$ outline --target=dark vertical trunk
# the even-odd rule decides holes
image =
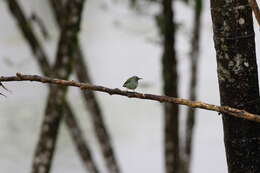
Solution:
[[[177,61],[175,51],[175,31],[173,5],[172,0],[162,0],[162,21],[161,32],[163,36],[163,44],[162,67],[162,72],[164,83],[163,91],[165,95],[170,96],[177,97],[178,84],[177,67]],[[177,173],[179,166],[179,139],[178,120],[179,122],[178,113],[178,105],[174,104],[164,103],[165,121],[165,159],[166,173]]]
[[[202,4],[202,0],[196,0],[195,3],[194,10],[193,27],[191,43],[190,59],[191,67],[190,73],[191,75],[189,90],[189,99],[192,100],[196,100],[197,98],[196,90],[197,88],[197,84],[198,78],[197,80],[198,72],[199,52],[200,33],[201,29],[201,22]],[[191,161],[192,155],[192,149],[194,132],[194,128],[196,117],[196,109],[192,108],[189,107],[187,113],[186,125],[185,148],[185,161],[184,167],[185,171],[183,172],[190,172]]]
[[[241,109],[258,114],[260,113],[259,100],[259,94],[258,77],[256,60],[254,34],[253,26],[252,13],[248,1],[242,0],[235,0],[231,1],[223,0],[211,0],[211,9],[214,33],[214,40],[217,57],[217,63],[219,87],[221,99],[221,105],[225,105]],[[248,172],[253,173],[260,173],[260,124],[229,116],[223,116],[224,139],[229,173],[244,173]]]

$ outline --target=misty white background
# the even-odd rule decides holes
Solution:
[[[120,88],[125,80],[132,75],[138,75],[144,79],[137,91],[147,93],[161,94],[161,47],[158,43],[160,39],[153,18],[147,14],[139,14],[129,9],[125,3],[120,1],[116,4],[108,0],[87,0],[85,8],[80,38],[93,83],[110,87],[116,87]],[[112,96],[102,93],[98,93],[98,99],[104,114],[106,123],[112,138],[117,157],[123,173],[162,173],[164,169],[163,152],[163,123],[162,104],[152,101],[147,101],[116,96]],[[27,173],[31,169],[32,159],[44,113],[48,91],[46,86],[42,84],[25,82],[14,82],[5,84],[13,93],[6,93],[7,98],[0,97],[0,164],[1,172],[16,173]],[[224,148],[221,116],[214,112],[198,110],[195,131],[194,155],[192,165],[192,173],[212,173],[227,172]],[[4,1],[0,1],[1,18],[0,23],[0,75],[13,75],[17,72],[32,74],[41,74],[27,44],[17,28],[15,21],[10,14]],[[216,69],[216,64],[209,4],[207,0],[204,10],[202,26],[201,53],[199,65],[198,100],[214,104],[219,104],[219,96]],[[180,97],[187,98],[189,75],[189,40],[191,35],[192,15],[191,9],[180,2],[176,2],[175,6],[177,22],[181,24],[181,28],[178,32],[177,45]],[[54,160],[52,172],[74,173],[83,173],[85,170],[70,138],[68,131],[63,123]],[[58,35],[57,29],[47,2],[40,0],[20,0],[28,16],[34,11],[42,17],[50,33],[51,40],[44,40],[36,26],[34,26],[52,62],[54,61]],[[101,171],[105,173],[104,165],[97,142],[94,135],[91,121],[83,103],[78,89],[70,88],[68,97],[84,131],[85,136],[90,145]],[[182,126],[187,107],[181,107],[181,131],[184,131]],[[148,7],[150,15],[159,11],[158,6]],[[259,38],[259,31],[256,29],[256,38]],[[73,75],[71,79],[76,79]]]

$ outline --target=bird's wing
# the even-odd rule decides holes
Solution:
[[[125,86],[131,81],[132,77],[128,79],[123,85],[123,87],[127,87]]]
[[[127,80],[123,85],[123,87],[126,87],[127,83],[129,83],[129,80]]]

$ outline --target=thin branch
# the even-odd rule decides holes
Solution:
[[[11,90],[7,89],[0,81],[0,86],[7,91],[11,93]]]
[[[77,87],[83,90],[89,90],[102,92],[107,93],[111,95],[118,95],[125,96],[131,98],[136,98],[140,99],[151,100],[168,103],[172,103],[176,104],[183,105],[194,108],[198,108],[217,112],[244,119],[252,121],[259,122],[260,124],[260,115],[255,114],[247,112],[247,111],[234,108],[226,106],[219,106],[198,101],[192,101],[185,99],[159,95],[139,93],[138,92],[134,92],[124,91],[117,88],[113,89],[102,86],[87,84],[89,83],[84,83],[76,82],[72,80],[65,80],[46,77],[44,77],[37,75],[25,75],[17,72],[16,76],[12,76],[6,77],[4,76],[0,77],[0,82],[23,81],[32,81],[44,83],[55,84],[63,86],[68,86]]]
[[[255,15],[255,17],[260,27],[260,11],[257,3],[256,0],[248,0],[249,3]]]
[[[106,126],[103,113],[97,98],[94,92],[89,90],[90,91],[82,91],[81,93],[85,103],[85,105],[90,114],[92,120],[94,131],[100,146],[101,150],[105,163],[106,166],[109,173],[119,173],[121,172],[119,163],[118,163],[114,148],[113,147],[113,141],[110,134],[107,126]],[[91,83],[90,77],[87,70],[88,70],[87,65],[84,60],[84,58],[82,52],[80,51],[80,47],[78,47],[78,51],[75,54],[75,66],[74,68],[76,72],[77,77],[80,82],[84,82]]]
[[[8,3],[7,4],[11,13],[16,20],[18,26],[22,34],[28,43],[28,44],[30,47],[32,54],[33,52],[34,57],[37,61],[38,65],[40,66],[41,70],[46,76],[50,76],[51,71],[47,56],[44,50],[36,36],[36,35],[30,23],[31,22],[28,22],[24,12],[23,11],[19,4],[16,0],[9,0],[4,2]]]
[[[36,14],[36,12],[33,12],[31,15],[30,19],[33,23],[34,21],[36,25],[37,24],[40,30],[42,35],[43,35],[44,39],[46,40],[50,39],[50,36],[48,31],[45,25],[44,24],[44,23],[41,17]]]

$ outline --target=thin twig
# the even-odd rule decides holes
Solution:
[[[7,98],[7,96],[1,93],[0,94],[0,95],[6,98]]]
[[[10,93],[11,93],[11,90],[7,89],[0,81],[0,86],[4,89]]]
[[[44,83],[55,84],[63,86],[68,86],[77,87],[83,90],[89,90],[102,92],[107,93],[111,95],[118,95],[125,96],[131,98],[137,98],[141,99],[159,101],[159,102],[172,103],[183,105],[194,108],[198,108],[217,112],[244,119],[252,121],[259,122],[260,124],[260,115],[255,114],[247,112],[247,111],[234,108],[226,106],[219,106],[198,101],[193,101],[181,98],[177,98],[173,97],[158,95],[151,94],[147,94],[135,92],[124,91],[117,88],[113,89],[102,86],[87,84],[89,83],[84,83],[76,82],[72,80],[65,80],[46,77],[44,77],[37,75],[25,75],[17,72],[16,76],[12,76],[6,77],[4,76],[0,77],[0,81],[2,82],[21,81],[32,81]]]
[[[256,0],[248,0],[249,3],[255,15],[255,17],[260,27],[260,11],[257,3]]]
[[[31,21],[36,23],[38,26],[40,30],[42,35],[43,35],[44,39],[46,40],[50,39],[50,36],[48,31],[45,25],[44,24],[44,23],[41,17],[36,14],[36,12],[33,12],[31,15],[30,19]]]

